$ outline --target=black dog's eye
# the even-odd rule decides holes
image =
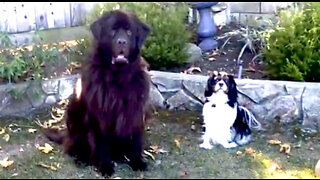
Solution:
[[[115,36],[116,31],[115,30],[111,30],[110,33],[111,36]]]
[[[127,30],[126,32],[130,37],[132,34],[133,33],[129,30]]]

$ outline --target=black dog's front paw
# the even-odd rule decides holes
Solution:
[[[129,164],[131,168],[135,171],[139,170],[142,171],[146,171],[147,169],[147,163],[142,160],[137,160],[139,161],[130,161]]]
[[[115,171],[114,170],[114,164],[112,163],[101,163],[97,168],[102,175],[106,177],[111,177]]]

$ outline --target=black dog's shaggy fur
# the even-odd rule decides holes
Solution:
[[[83,66],[83,70],[81,79],[82,83],[82,89],[79,98],[74,97],[71,101],[68,107],[66,117],[67,128],[64,135],[58,134],[51,129],[46,130],[45,133],[51,140],[62,143],[67,153],[76,158],[77,161],[96,166],[99,171],[104,175],[112,175],[114,172],[114,161],[125,161],[131,166],[133,170],[146,170],[147,164],[143,161],[142,152],[142,147],[144,127],[145,120],[150,117],[148,100],[149,96],[150,80],[140,56],[140,49],[149,32],[149,28],[138,19],[135,15],[118,10],[106,14],[93,23],[90,27],[95,40],[95,44],[91,56]]]

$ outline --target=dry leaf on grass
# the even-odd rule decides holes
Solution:
[[[5,134],[3,137],[3,138],[7,143],[9,141],[10,137],[10,135],[9,134]]]
[[[244,154],[240,151],[237,151],[236,154],[238,156]]]
[[[268,143],[272,144],[276,144],[277,145],[282,143],[280,140],[276,139],[271,139],[273,140],[269,140]]]
[[[53,148],[54,149],[50,144],[46,143],[45,144],[44,146],[39,146],[38,144],[36,145],[37,149],[38,149],[44,153],[48,154],[48,153],[52,152]]]
[[[245,149],[245,153],[250,154],[248,155],[253,155],[255,152],[256,151],[252,148],[250,147]]]
[[[4,134],[5,132],[5,128],[1,128],[0,131],[0,135]]]
[[[280,146],[280,152],[285,152],[283,153],[289,154],[291,150],[291,148],[290,144],[286,143],[282,144]]]
[[[47,165],[43,163],[39,163],[41,164],[37,164],[38,166],[43,167],[49,169],[53,171],[57,171],[57,168],[51,165]]]
[[[181,178],[186,176],[190,173],[189,172],[185,170],[181,170],[179,173],[179,174]]]
[[[200,67],[191,66],[191,67],[184,71],[184,73],[188,74],[201,73],[202,72]]]
[[[10,176],[13,177],[20,175],[17,173],[15,173]]]
[[[0,160],[0,166],[4,168],[6,168],[12,165],[14,162],[13,160],[9,160],[9,157],[7,157],[2,160]]]
[[[34,129],[30,128],[29,130],[28,128],[28,133],[34,133],[38,130],[36,129]]]
[[[16,124],[10,124],[8,127],[9,131],[13,132],[14,133],[22,131],[21,130],[21,128]]]
[[[156,145],[152,146],[150,146],[150,148],[149,152],[156,153],[157,154],[162,153],[166,153],[169,151],[167,151],[162,148],[160,148]]]
[[[320,178],[320,161],[319,159],[315,167],[315,175]]]
[[[178,139],[174,139],[175,144],[179,149],[180,147],[180,141]]]
[[[154,160],[155,160],[155,157],[149,152],[145,150],[144,149],[144,154],[145,154],[150,157]]]

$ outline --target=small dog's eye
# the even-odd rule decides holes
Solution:
[[[127,30],[126,32],[130,37],[132,33],[130,30]]]

